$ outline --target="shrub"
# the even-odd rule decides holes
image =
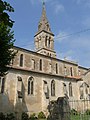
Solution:
[[[90,109],[87,109],[85,112],[86,115],[90,115]]]
[[[40,113],[39,111],[38,117],[39,119],[44,118],[46,118],[45,114],[41,111]]]
[[[34,113],[30,115],[30,120],[36,120],[37,118],[35,113]]]
[[[22,115],[22,120],[29,120],[29,117],[27,113],[23,112]]]
[[[6,120],[15,120],[15,115],[13,113],[9,113],[8,115],[7,113]]]
[[[0,116],[0,120],[5,120],[5,116],[1,111]]]
[[[72,109],[71,112],[72,115],[77,115],[79,113],[74,109]]]

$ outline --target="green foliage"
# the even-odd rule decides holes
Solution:
[[[87,109],[85,112],[86,115],[90,115],[90,109]]]
[[[38,115],[39,120],[41,118],[46,118],[45,114],[41,111]]]
[[[0,113],[0,120],[5,120],[5,115],[2,113]]]
[[[10,6],[10,4],[4,1],[0,0],[0,24],[2,22],[6,25],[10,27],[12,27],[14,22],[14,21],[11,20],[9,15],[8,15],[6,11],[10,12],[14,12],[14,10],[12,6]]]
[[[15,115],[12,113],[10,113],[6,115],[2,113],[0,113],[0,120],[15,120]]]
[[[2,23],[0,23],[0,75],[2,76],[6,73],[8,69],[7,65],[9,65],[11,60],[13,59],[16,53],[15,54],[14,50],[10,49],[13,48],[14,41],[13,38],[13,32],[10,32],[10,28],[6,28],[8,27],[6,26]]]
[[[7,65],[10,65],[11,59],[12,61],[15,55],[16,54],[12,48],[13,48],[14,42],[15,41],[14,38],[14,34],[15,33],[11,32],[12,25],[13,27],[13,22],[10,18],[10,16],[5,12],[9,11],[7,12],[13,12],[14,10],[10,5],[9,3],[5,2],[4,2],[1,0],[0,1],[0,76],[1,76],[5,75],[9,68],[8,69]]]
[[[72,109],[71,112],[72,115],[77,115],[79,113],[74,109]]]
[[[8,114],[7,113],[6,120],[15,120],[15,115],[12,113]]]
[[[30,120],[36,120],[37,118],[35,113],[34,113],[30,115]]]
[[[29,118],[28,114],[24,112],[24,114],[23,112],[21,118],[22,116],[22,120],[29,120]]]

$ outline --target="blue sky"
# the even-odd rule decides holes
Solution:
[[[46,4],[46,9],[47,15],[51,28],[52,31],[55,35],[55,50],[57,53],[57,57],[61,59],[62,59],[65,57],[70,60],[78,62],[79,64],[85,67],[90,67],[90,0],[45,0]],[[7,1],[14,7],[15,11],[14,13],[10,13],[11,18],[15,21],[13,28],[15,36],[16,41],[15,44],[17,46],[25,48],[32,50],[34,49],[34,36],[37,31],[38,23],[40,19],[42,10],[42,0],[5,0]],[[79,33],[77,35],[77,32],[81,32]]]

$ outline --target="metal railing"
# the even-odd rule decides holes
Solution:
[[[70,119],[73,120],[90,120],[90,100],[72,100],[74,101],[69,101],[70,111]]]
[[[70,101],[67,97],[62,97],[58,98],[56,101],[52,101],[49,105],[49,112],[50,114],[48,118],[50,118],[47,120],[90,120],[90,100],[74,100]]]

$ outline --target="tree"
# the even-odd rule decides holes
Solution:
[[[8,65],[10,65],[11,59],[12,61],[14,57],[16,53],[16,51],[15,53],[13,49],[14,41],[15,41],[14,38],[14,34],[11,30],[11,29],[13,25],[14,21],[11,20],[10,17],[7,12],[14,12],[13,6],[12,8],[10,5],[10,4],[2,0],[0,0],[0,76],[2,76],[6,74],[9,68]]]

